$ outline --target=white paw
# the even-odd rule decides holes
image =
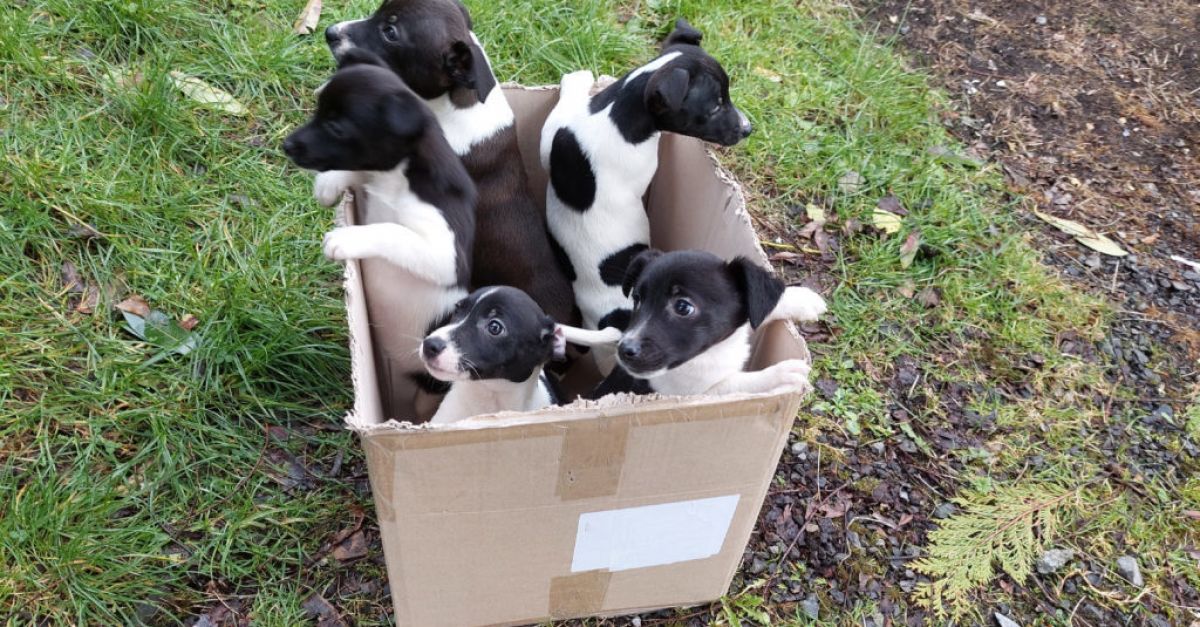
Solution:
[[[807,321],[815,321],[827,312],[828,307],[824,299],[817,293],[811,289],[804,287],[790,287],[785,290],[786,308],[786,316],[792,320]]]
[[[563,92],[572,91],[581,91],[586,93],[591,88],[595,81],[593,73],[589,70],[580,70],[564,75],[562,78],[560,88]]]
[[[326,233],[323,243],[323,250],[326,257],[332,260],[339,260],[362,259],[378,256],[373,239],[365,226],[349,226],[336,228]]]
[[[351,185],[351,181],[345,172],[339,171],[326,171],[317,174],[314,181],[314,196],[322,206],[331,207],[339,203]]]
[[[779,362],[770,368],[775,379],[774,391],[790,391],[799,390],[806,391],[810,390],[809,375],[812,368],[808,362],[796,359]]]

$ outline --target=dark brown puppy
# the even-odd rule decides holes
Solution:
[[[368,50],[383,59],[414,91],[428,102],[453,149],[461,158],[478,189],[477,228],[473,259],[472,288],[504,284],[526,291],[546,313],[558,320],[570,322],[578,320],[569,276],[545,225],[545,212],[533,203],[517,143],[515,118],[472,31],[469,13],[463,4],[455,0],[386,0],[370,18],[331,25],[325,36],[336,59],[356,48]]]

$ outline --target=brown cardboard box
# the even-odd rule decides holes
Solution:
[[[349,263],[346,284],[356,405],[347,420],[365,449],[398,624],[411,626],[525,624],[547,619],[616,614],[702,603],[724,595],[742,556],[801,401],[802,393],[688,398],[610,398],[531,413],[478,417],[432,430],[395,421],[414,415],[402,382],[376,370],[389,351],[415,350],[417,339],[387,336],[386,307],[402,306],[404,296],[376,293],[386,282],[386,266]],[[767,263],[747,214],[741,190],[697,140],[668,135],[662,138],[660,167],[647,196],[655,246],[663,249],[700,248],[725,256],[744,255]],[[538,164],[537,145],[542,122],[556,101],[556,90],[512,87],[505,89],[515,111],[525,164],[543,202],[546,176]],[[750,367],[758,369],[788,358],[809,358],[804,342],[790,325],[775,322],[756,333]],[[354,215],[351,201],[342,207],[342,216]]]

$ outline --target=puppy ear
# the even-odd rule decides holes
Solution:
[[[675,24],[675,29],[667,36],[662,45],[663,49],[679,44],[700,46],[703,34],[695,28],[683,18],[678,18]]]
[[[687,94],[690,83],[690,76],[685,68],[676,67],[661,69],[653,75],[647,85],[646,98],[647,109],[653,114],[659,114],[680,109]]]
[[[356,47],[354,47],[343,52],[338,60],[338,70],[355,65],[374,65],[388,69],[387,64],[378,56],[368,50]]]
[[[662,254],[662,252],[654,249],[649,249],[640,253],[629,262],[622,284],[622,291],[625,296],[629,296],[635,284],[647,265]]]
[[[751,326],[756,329],[770,314],[776,307],[785,288],[783,282],[776,278],[766,269],[741,256],[732,259],[727,265],[742,294],[743,301]]]
[[[426,122],[425,117],[419,108],[412,106],[408,99],[414,97],[408,94],[400,93],[394,93],[385,98],[380,106],[383,110],[381,114],[383,119],[386,123],[388,129],[400,138],[414,138],[418,136],[424,131]]]
[[[549,342],[551,345],[551,359],[555,361],[566,361],[566,349],[567,343],[565,331],[560,325],[555,324],[552,319],[546,318],[546,322],[547,326],[543,327],[542,336],[543,343]]]
[[[445,71],[454,85],[474,89],[476,85],[474,69],[475,57],[472,48],[468,42],[457,40],[452,43],[449,50],[444,55],[443,63]]]

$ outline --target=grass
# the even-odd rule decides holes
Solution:
[[[292,36],[289,26],[304,2],[140,0],[122,3],[28,0],[0,13],[0,127],[7,153],[0,170],[0,457],[0,616],[84,624],[182,621],[220,603],[239,602],[261,625],[296,624],[302,600],[319,591],[360,624],[386,623],[387,598],[377,589],[329,585],[352,578],[377,581],[382,571],[372,559],[350,565],[308,559],[371,503],[361,480],[324,477],[341,453],[348,468],[362,467],[354,440],[337,427],[350,399],[339,269],[321,258],[318,243],[332,216],[311,201],[309,176],[287,165],[276,146],[312,104],[311,92],[332,68],[320,37]],[[733,97],[755,123],[757,134],[721,157],[746,183],[756,211],[766,222],[785,224],[787,206],[823,197],[838,220],[867,219],[878,198],[893,193],[910,211],[900,235],[847,237],[833,265],[835,341],[821,345],[816,369],[841,385],[837,400],[818,407],[805,435],[851,427],[885,438],[912,428],[889,418],[885,373],[901,355],[932,362],[922,386],[965,381],[1007,391],[1024,385],[1023,395],[976,394],[968,401],[980,412],[996,411],[999,428],[978,451],[955,461],[958,485],[985,494],[991,486],[1031,478],[1020,469],[1035,453],[1045,460],[1033,479],[1096,477],[1103,462],[1089,425],[1134,417],[1088,400],[1112,392],[1098,368],[1055,349],[1063,333],[1098,338],[1106,316],[1102,303],[1075,293],[1045,271],[1012,217],[1019,207],[1002,194],[996,173],[945,155],[957,148],[936,117],[943,104],[923,79],[834,2],[670,0],[565,4],[530,0],[476,0],[469,3],[499,77],[536,85],[581,67],[616,75],[645,59],[676,14],[690,17],[734,78]],[[1200,508],[1197,480],[1167,474],[1146,479],[1151,501],[1102,484],[1092,497],[1108,505],[1082,527],[1080,548],[1105,556],[1118,549],[1113,531],[1126,526],[1155,565],[1151,587],[1194,566],[1183,547],[1198,540],[1178,512]],[[198,350],[152,361],[158,351],[126,332],[111,305],[134,292],[174,319],[197,316]],[[186,100],[168,81],[172,69],[195,75],[234,94],[251,112],[244,118],[222,116]],[[796,609],[763,610],[749,589],[724,603],[723,620],[753,622],[767,612],[784,622],[800,621]],[[93,314],[81,313],[60,275],[66,261],[100,294]],[[904,234],[919,228],[926,252],[908,269],[897,261]],[[328,5],[321,25],[369,13],[374,1]],[[941,303],[930,309],[901,293],[906,286],[936,289]],[[945,409],[935,401],[916,411],[913,424],[936,423]],[[852,170],[864,181],[853,190],[837,182]],[[1024,359],[1042,354],[1045,365],[1031,372]],[[1197,438],[1200,409],[1184,419]],[[91,225],[102,237],[79,238],[81,225]],[[123,72],[139,77],[122,85],[110,78]]]

